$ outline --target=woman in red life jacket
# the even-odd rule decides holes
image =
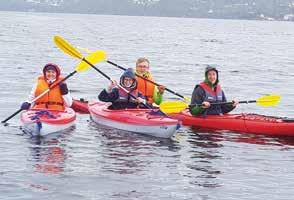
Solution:
[[[59,85],[53,88],[47,93],[37,100],[31,105],[30,103],[26,102],[25,102],[21,105],[21,109],[26,110],[30,108],[43,109],[48,109],[64,111],[65,107],[70,107],[72,103],[72,99],[70,95],[69,91],[65,82],[60,82]],[[29,101],[33,100],[35,98],[41,94],[46,90],[53,84],[55,84],[64,78],[60,76],[60,69],[57,65],[52,63],[49,63],[44,66],[43,71],[43,75],[38,77],[37,82],[34,86],[29,97]]]
[[[201,114],[206,115],[221,115],[227,113],[231,111],[235,108],[239,101],[235,100],[234,99],[232,104],[215,105],[211,105],[211,103],[226,102],[227,102],[225,95],[219,83],[218,72],[218,70],[214,67],[208,66],[205,70],[205,81],[195,86],[194,90],[192,95],[191,104],[202,104],[202,106],[199,106],[195,105],[190,107],[190,110],[191,114],[196,116]]]
[[[100,101],[108,102],[112,102],[112,105],[108,108],[111,109],[117,109],[134,108],[138,108],[141,103],[145,103],[145,99],[137,89],[137,83],[134,72],[131,68],[128,68],[123,74],[120,78],[120,82],[119,86],[114,80],[111,84],[107,90],[105,89],[100,93],[98,97]]]

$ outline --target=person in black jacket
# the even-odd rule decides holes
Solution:
[[[107,90],[105,89],[99,94],[98,99],[101,101],[108,102],[112,102],[112,105],[108,108],[111,109],[117,109],[134,108],[138,108],[141,103],[145,103],[145,100],[143,96],[137,89],[137,81],[135,77],[135,74],[131,68],[128,68],[123,74],[120,78],[120,82],[119,85],[114,81],[112,81],[110,86],[109,86]]]
[[[211,103],[226,102],[227,102],[224,91],[222,90],[220,85],[219,82],[218,70],[214,67],[208,66],[205,70],[205,81],[195,86],[192,96],[190,110],[191,114],[196,116],[199,115],[221,115],[227,113],[231,111],[235,108],[239,101],[235,100],[234,99],[232,104],[215,105],[211,105]],[[202,106],[194,105],[192,104],[199,104]]]

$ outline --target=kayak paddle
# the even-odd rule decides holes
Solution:
[[[190,98],[188,97],[186,97],[168,88],[165,88],[165,90],[183,99],[188,102],[190,102]],[[109,60],[106,60],[106,62],[120,69],[125,71],[127,69]],[[135,75],[138,77],[139,77],[157,86],[159,86],[161,85],[157,83],[145,78],[142,76],[136,73]],[[89,53],[93,52],[85,48],[77,47],[80,49],[88,53]]]
[[[190,104],[190,105],[184,102],[178,101],[167,101],[160,104],[160,110],[164,112],[165,113],[176,113],[180,112],[185,109],[190,107],[191,106],[196,106],[194,105],[200,106],[203,104]],[[275,106],[280,102],[281,98],[279,95],[266,95],[268,96],[263,96],[257,99],[258,100],[240,101],[239,104],[257,103],[255,104],[266,107],[273,106]],[[211,103],[211,105],[218,105],[233,104],[233,102],[221,102],[217,103]]]
[[[59,36],[55,36],[54,39],[55,44],[65,53],[75,58],[80,59],[82,60],[82,64],[84,62],[87,64],[85,65],[89,65],[102,75],[107,79],[110,81],[113,81],[110,77],[100,70],[95,66],[87,59],[88,57],[88,55],[85,59],[80,52],[76,49],[71,44],[61,37]],[[129,94],[132,98],[136,99],[136,97],[131,94],[124,88],[119,85],[117,86],[123,89],[123,90]],[[144,105],[147,108],[151,109],[151,107],[143,103],[140,104]],[[106,54],[104,54],[104,58],[102,59],[106,60]],[[95,59],[95,55],[93,55],[93,58],[91,57],[93,59]],[[90,57],[92,54],[89,56]]]
[[[49,88],[29,102],[27,103],[32,103],[36,101],[46,94],[52,89],[59,85],[62,81],[63,82],[68,79],[75,74],[78,73],[88,70],[90,66],[88,65],[83,61],[79,63],[79,64],[75,69],[75,70],[68,75],[63,79],[51,85]],[[91,61],[91,62],[95,63],[99,62],[104,61],[105,56],[105,52],[101,51],[97,51],[87,56],[86,59]],[[1,123],[5,123],[16,115],[22,111],[21,107],[20,109],[1,122]]]

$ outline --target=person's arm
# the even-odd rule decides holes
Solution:
[[[116,101],[119,97],[119,93],[117,88],[113,88],[111,92],[107,92],[106,89],[102,90],[98,96],[98,99],[101,101],[108,102],[112,102]]]
[[[37,83],[35,83],[35,84],[31,90],[31,91],[27,100],[28,101],[23,102],[21,106],[21,109],[24,110],[28,110],[29,108],[34,106],[34,102],[30,103],[35,97],[35,92],[37,88]]]
[[[66,107],[71,107],[71,106],[73,102],[72,98],[69,91],[66,83],[64,82],[63,82],[59,84],[59,86],[62,96],[65,106]]]
[[[225,105],[221,105],[222,112],[225,114],[226,113],[228,113],[232,111],[232,110],[236,107],[232,105],[234,104],[223,104]],[[223,98],[223,102],[227,102],[227,100],[224,92],[222,91]]]
[[[144,100],[145,100],[145,104],[146,102],[146,97],[140,92],[138,92],[138,97]]]
[[[62,95],[62,97],[64,101],[66,107],[71,107],[71,106],[73,102],[73,100],[70,94],[70,93],[69,91],[66,95]]]
[[[200,87],[195,86],[193,93],[192,92],[191,104],[202,104],[203,100],[204,102],[205,96],[205,91]],[[195,116],[202,114],[205,110],[202,106],[199,106],[196,105],[189,107],[190,113]]]
[[[163,100],[163,94],[159,92],[156,86],[154,88],[153,96],[153,100],[155,104],[160,105]]]
[[[37,84],[36,82],[31,90],[30,95],[29,93],[28,101],[31,102],[35,97],[35,93],[37,88]]]
[[[145,104],[147,103],[145,96],[142,95],[142,93],[138,92],[138,95],[137,100],[136,98],[138,104],[142,103]]]

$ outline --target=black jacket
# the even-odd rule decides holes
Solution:
[[[213,105],[211,106],[207,109],[205,109],[200,106],[192,106],[190,107],[190,111],[192,115],[201,115],[199,114],[208,115],[216,115],[223,114],[227,113],[231,111],[235,108],[232,104],[225,104],[223,105]],[[192,94],[191,103],[192,104],[202,104],[204,100],[205,102],[206,100],[206,93],[204,89],[198,85],[196,85]],[[222,90],[222,97],[223,95],[222,102],[227,102],[227,100],[224,92]]]
[[[138,108],[139,104],[131,101],[131,97],[129,94],[127,101],[118,101],[119,99],[119,92],[118,88],[113,88],[111,92],[109,94],[105,89],[98,95],[98,99],[101,101],[108,102],[112,102],[112,104],[109,108],[109,109],[113,109],[115,110],[119,109],[132,108]],[[138,95],[138,97],[144,98],[141,94],[140,92]]]

